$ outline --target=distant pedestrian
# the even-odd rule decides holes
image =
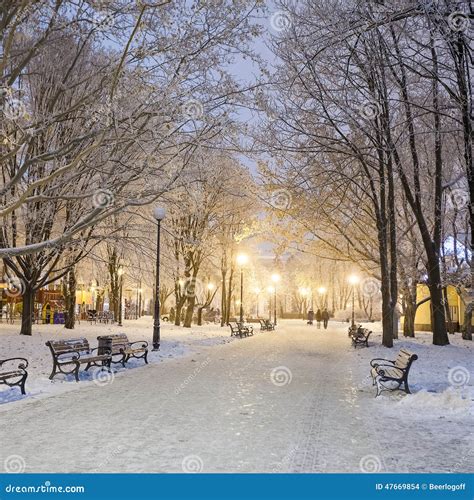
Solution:
[[[329,313],[327,309],[328,308],[324,308],[324,309],[322,313],[322,317],[324,328],[325,329],[327,329],[329,318]]]
[[[312,325],[313,325],[314,317],[314,311],[311,309],[310,309],[307,314],[307,320],[308,318],[307,324]]]
[[[320,329],[321,325],[322,315],[320,310],[319,307],[316,313],[317,328]]]

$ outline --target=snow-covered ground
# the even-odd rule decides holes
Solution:
[[[394,349],[382,348],[377,332],[371,339],[370,348],[353,349],[347,336],[347,324],[332,323],[326,332],[296,320],[280,322],[277,332],[259,332],[254,337],[228,342],[227,329],[204,327],[190,331],[164,326],[162,357],[177,356],[164,363],[156,359],[149,366],[128,368],[106,383],[48,382],[50,356],[43,344],[50,332],[42,332],[42,341],[4,334],[0,336],[1,354],[15,354],[23,342],[35,342],[40,354],[31,345],[28,350],[37,362],[28,385],[29,397],[1,405],[0,464],[31,472],[430,472],[474,472],[472,427],[474,423],[473,345],[457,336],[450,337],[451,345],[442,347],[432,346],[430,334],[419,334],[416,339],[397,339]],[[375,357],[394,358],[402,345],[419,355],[409,376],[413,394],[385,393],[377,399],[369,376],[369,360]],[[144,320],[144,330],[139,333],[137,324],[128,322],[124,330],[136,339],[151,332]],[[94,338],[108,326],[82,327]]]
[[[34,325],[32,337],[25,337],[18,334],[20,327],[19,323],[14,324],[0,323],[0,359],[23,357],[28,360],[27,396],[22,396],[18,388],[6,389],[6,386],[0,386],[0,404],[31,398],[38,398],[61,392],[80,389],[92,383],[99,383],[107,380],[107,374],[94,368],[86,372],[81,368],[80,377],[81,383],[77,384],[72,376],[56,375],[53,381],[48,380],[52,367],[52,357],[48,347],[44,344],[49,340],[86,337],[93,348],[98,345],[97,336],[125,332],[131,341],[148,340],[150,350],[148,360],[152,364],[192,354],[202,347],[233,341],[229,334],[229,329],[212,324],[200,327],[194,326],[188,329],[178,327],[166,322],[161,323],[161,341],[160,351],[152,352],[153,319],[148,315],[136,320],[126,320],[121,328],[114,324],[91,324],[85,320],[76,325],[75,330],[66,330],[63,325]],[[114,364],[114,376],[121,377],[125,371],[145,366],[143,360],[132,359],[124,370],[120,364]]]

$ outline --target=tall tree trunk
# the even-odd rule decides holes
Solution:
[[[20,335],[32,335],[32,328],[34,312],[35,295],[35,291],[33,287],[27,283],[24,290],[23,296],[22,321],[21,326]]]
[[[411,297],[406,297],[404,316],[403,335],[406,337],[415,337],[415,327],[416,309],[416,304]]]
[[[232,295],[233,281],[233,269],[231,269],[228,284],[228,286],[226,304],[226,324],[229,323],[230,319],[231,311]]]
[[[198,326],[202,326],[202,325],[203,307],[198,307],[197,312],[197,324]]]
[[[472,342],[472,317],[473,311],[471,303],[469,303],[466,308],[464,315],[462,330],[462,338],[465,340],[471,340]]]
[[[193,317],[196,298],[194,294],[188,298],[185,316],[183,327],[190,328],[192,324],[192,319]]]
[[[65,298],[66,313],[65,322],[65,329],[74,329],[75,325],[75,318],[76,296],[76,281],[75,268],[71,267],[69,271],[68,275],[66,275],[65,281],[63,289],[63,293]]]
[[[176,313],[174,322],[175,326],[180,326],[181,324],[181,319],[182,309],[183,305],[181,301],[178,301],[176,304]]]
[[[437,267],[429,269],[428,275],[429,277],[429,282],[428,286],[430,291],[432,318],[433,344],[442,346],[449,344],[449,341],[446,326],[446,320],[443,297],[442,290],[439,284],[441,280],[440,274],[439,263]]]

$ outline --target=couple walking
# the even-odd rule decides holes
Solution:
[[[318,329],[321,328],[321,321],[323,321],[324,329],[327,329],[329,318],[329,313],[327,309],[328,308],[324,308],[322,312],[318,307],[318,309],[315,316],[313,309],[312,311],[312,309],[308,311],[308,324],[312,325],[315,318],[316,320]]]

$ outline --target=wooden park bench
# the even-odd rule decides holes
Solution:
[[[271,320],[265,319],[264,321],[266,325],[266,330],[271,331],[275,330],[275,324],[270,321]]]
[[[348,333],[348,337],[352,337],[353,335],[357,335],[359,331],[361,331],[363,328],[361,324],[357,325],[353,325],[349,326]]]
[[[25,384],[28,374],[26,370],[28,366],[28,361],[24,358],[8,358],[10,359],[0,360],[0,384],[6,385],[10,387],[19,386],[22,394],[25,395]],[[12,362],[17,362],[15,361],[19,361],[19,363],[14,363],[15,367],[10,367],[6,368],[2,365]]]
[[[368,329],[364,328],[359,328],[356,332],[351,335],[352,344],[355,349],[357,346],[368,347],[369,347],[368,342],[369,337],[372,333],[373,332]]]
[[[250,336],[254,335],[253,328],[253,326],[251,325],[246,324],[242,322],[237,322],[238,328],[243,332],[245,336]]]
[[[148,354],[148,342],[144,340],[132,342],[130,342],[126,334],[122,333],[120,334],[106,335],[97,337],[99,344],[99,353],[106,352],[110,352],[112,357],[112,363],[122,363],[123,367],[132,358],[144,360],[145,364],[148,364],[147,358]],[[119,358],[114,361],[114,357]]]
[[[230,327],[231,331],[231,336],[238,336],[241,338],[245,336],[246,337],[250,335],[253,335],[253,327],[244,325],[243,323],[237,322],[229,322],[228,325]]]
[[[102,353],[96,352],[99,348],[90,348],[89,341],[85,338],[76,338],[78,339],[58,340],[51,340],[45,343],[49,348],[53,358],[53,367],[52,372],[49,378],[52,379],[59,373],[67,375],[74,374],[76,381],[79,382],[79,369],[82,364],[86,364],[85,372],[91,367],[96,366],[110,370],[111,358],[110,350],[102,349]]]
[[[275,325],[270,321],[269,320],[259,319],[260,326],[261,330],[266,331],[274,330],[275,329]]]
[[[87,320],[89,321],[92,326],[93,322],[95,324],[97,323],[98,315],[96,310],[91,310],[87,311]]]
[[[408,375],[412,364],[419,356],[405,349],[401,349],[398,354],[396,360],[389,360],[381,358],[376,358],[371,361],[371,374],[373,381],[373,385],[377,385],[377,390],[376,397],[382,392],[388,390],[400,390],[403,383],[405,393],[410,394],[408,383]]]

